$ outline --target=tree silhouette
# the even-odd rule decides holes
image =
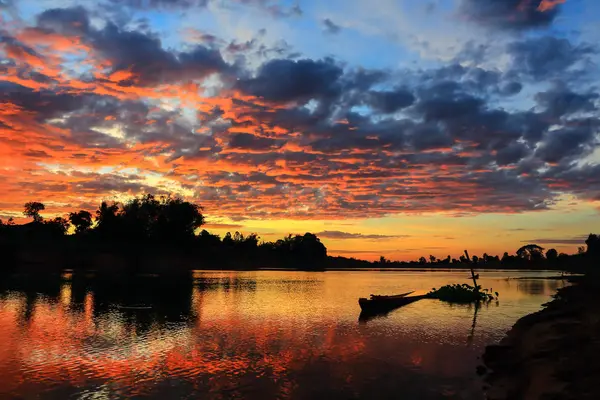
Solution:
[[[75,227],[75,233],[79,234],[83,233],[89,230],[93,222],[91,213],[87,211],[82,210],[77,212],[73,212],[69,214],[69,220],[71,224]]]
[[[556,260],[558,257],[558,253],[556,249],[552,248],[546,252],[546,258],[547,260],[552,262]]]
[[[189,239],[195,235],[195,230],[201,226],[204,222],[204,218],[201,212],[202,208],[198,205],[183,200],[179,198],[163,197],[160,202],[154,203],[153,197],[148,208],[151,235],[163,240],[173,241]]]
[[[24,210],[23,214],[26,216],[31,217],[33,218],[34,222],[42,222],[43,220],[42,216],[40,214],[41,211],[45,210],[45,206],[43,203],[37,202],[27,202],[24,206]]]
[[[54,236],[63,236],[67,231],[69,226],[69,222],[67,219],[60,217],[55,218],[44,222],[44,226],[48,226],[50,233]]]
[[[325,267],[321,264],[327,259],[327,250],[318,237],[310,232],[303,235],[298,235],[294,236],[290,235],[271,244],[263,244],[265,248],[271,247],[277,256],[280,262],[284,264],[291,265],[305,269],[321,269]]]
[[[594,259],[596,259],[600,258],[600,236],[596,234],[590,234],[585,242],[587,246],[587,251],[586,253]]]
[[[100,206],[96,213],[96,218],[97,226],[96,230],[100,235],[108,237],[108,236],[119,231],[119,218],[118,216],[120,212],[118,203],[114,202],[110,204],[104,201],[103,201]]]
[[[5,223],[1,218],[0,221],[0,226],[13,226],[15,225],[14,220],[11,216]]]
[[[516,253],[519,258],[530,261],[536,261],[540,260],[544,258],[543,252],[543,248],[535,244],[529,244],[525,245],[518,249]]]

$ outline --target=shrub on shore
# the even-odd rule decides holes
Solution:
[[[457,303],[488,302],[498,298],[498,292],[492,294],[491,290],[485,289],[481,289],[481,285],[473,286],[464,283],[462,284],[445,285],[438,289],[434,288],[428,294],[429,297],[445,301]]]

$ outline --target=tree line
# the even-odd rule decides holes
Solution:
[[[84,210],[72,212],[65,217],[44,219],[41,214],[46,208],[42,202],[29,202],[24,205],[24,215],[33,219],[29,224],[15,225],[14,221],[0,222],[0,236],[13,242],[55,243],[67,240],[87,249],[102,249],[115,253],[128,255],[160,249],[174,251],[181,255],[196,256],[213,263],[236,262],[243,267],[273,266],[300,267],[310,269],[322,269],[327,256],[327,249],[317,236],[311,233],[290,235],[275,241],[261,241],[257,234],[228,233],[222,238],[201,228],[205,223],[202,207],[176,197],[147,194],[124,202],[102,202],[94,214]]]
[[[563,254],[552,248],[547,250],[535,244],[527,244],[516,250],[514,254],[504,253],[502,257],[495,255],[469,256],[438,258],[432,255],[410,262],[391,261],[382,256],[379,261],[371,262],[341,257],[328,257],[326,247],[315,234],[309,233],[302,235],[290,235],[275,241],[261,241],[257,234],[227,233],[223,238],[200,228],[206,223],[202,207],[177,197],[147,194],[124,202],[102,202],[94,213],[84,210],[74,211],[63,217],[44,219],[41,214],[46,208],[42,202],[29,202],[24,205],[24,215],[32,219],[29,224],[17,225],[10,219],[5,222],[0,219],[0,246],[3,242],[6,250],[16,246],[29,251],[32,244],[56,246],[66,241],[71,244],[69,252],[87,251],[92,254],[100,250],[129,256],[128,260],[135,259],[139,253],[166,249],[190,257],[194,257],[221,267],[247,268],[264,267],[290,267],[308,269],[369,267],[387,268],[414,266],[437,267],[458,267],[471,264],[489,268],[543,268],[568,269],[570,264],[600,261],[600,235],[591,234],[575,255]]]

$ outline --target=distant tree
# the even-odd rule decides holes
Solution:
[[[44,225],[48,226],[51,230],[54,235],[60,236],[64,235],[67,231],[69,226],[69,222],[67,219],[60,217],[56,217],[56,218],[44,222]]]
[[[1,218],[0,221],[0,226],[11,226],[15,225],[14,220],[12,217],[9,217],[7,221],[5,223]]]
[[[327,249],[316,235],[309,233],[302,235],[289,235],[275,242],[272,246],[274,251],[278,256],[280,262],[286,265],[292,265],[306,269],[319,269],[323,268],[323,263],[327,257]],[[268,245],[262,245],[266,247]]]
[[[518,249],[516,253],[519,258],[530,261],[535,261],[540,260],[544,258],[543,252],[543,248],[535,244],[529,244],[525,245]]]
[[[475,255],[473,255],[472,258],[473,263],[476,264],[479,262],[479,257]]]
[[[600,258],[600,236],[596,234],[590,234],[585,242],[586,246],[587,244],[587,249],[586,253],[590,256],[594,258]]]
[[[235,243],[235,241],[234,241],[231,233],[229,232],[228,231],[222,241],[224,246],[233,248]]]
[[[386,264],[390,261],[388,260],[383,256],[380,256],[379,263],[382,264]]]
[[[294,256],[307,262],[321,262],[325,260],[327,256],[327,250],[318,237],[311,233],[306,233],[302,236],[296,236],[294,241],[293,252]],[[322,268],[322,265],[316,266],[314,267]]]
[[[429,259],[432,264],[436,262],[437,259],[436,258],[434,255],[430,255],[429,258]]]
[[[422,264],[426,264],[427,262],[426,258],[423,256],[419,258],[419,263]]]
[[[197,229],[204,224],[204,218],[201,212],[203,208],[196,204],[185,201],[179,198],[167,197],[163,197],[158,205],[158,212],[156,221],[151,228],[152,234],[163,240],[177,241],[178,240],[187,240],[193,237]]]
[[[96,213],[96,220],[97,226],[95,230],[104,236],[115,236],[120,237],[121,235],[119,225],[120,204],[115,202],[109,203],[103,201]]]
[[[586,250],[584,246],[579,246],[577,250],[577,254],[580,254],[581,255],[586,253]]]
[[[29,202],[24,204],[24,215],[33,218],[34,222],[42,222],[43,220],[42,216],[40,214],[41,211],[45,210],[45,206],[43,203],[37,202]]]
[[[490,260],[490,258],[488,254],[486,253],[484,253],[482,259],[483,263],[488,263]]]
[[[546,252],[546,258],[547,260],[552,262],[556,260],[558,257],[558,253],[556,249],[552,248]]]
[[[219,236],[214,234],[209,233],[207,230],[202,230],[198,236],[198,241],[202,247],[215,248],[219,247],[221,243],[221,240]]]
[[[91,212],[86,211],[82,210],[77,212],[73,212],[69,214],[69,220],[71,224],[75,227],[75,231],[78,235],[89,230],[92,225],[93,221]]]

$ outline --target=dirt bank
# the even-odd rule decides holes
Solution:
[[[488,400],[551,399],[600,399],[600,280],[581,278],[574,285],[559,290],[554,300],[547,304],[543,310],[520,319],[497,346],[488,346],[483,357],[484,362],[489,371],[486,380],[489,386],[486,391]]]

